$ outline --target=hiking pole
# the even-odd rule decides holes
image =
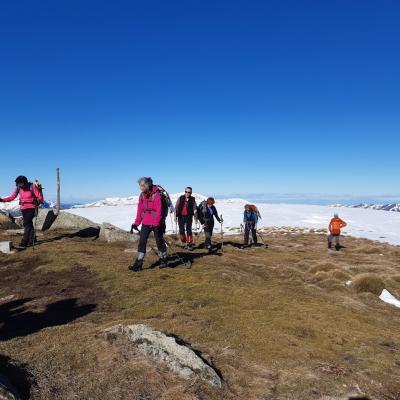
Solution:
[[[35,243],[36,231],[38,215],[38,207],[36,207],[35,210],[35,219],[33,231],[32,248],[34,252],[35,249]]]
[[[256,231],[261,240],[261,241],[266,248],[267,246],[267,245],[262,235],[257,228]]]
[[[222,213],[220,217],[221,223],[221,250],[223,254],[224,252],[224,244],[223,229],[223,220]]]

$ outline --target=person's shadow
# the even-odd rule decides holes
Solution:
[[[97,304],[91,304],[77,305],[77,298],[64,299],[46,305],[45,311],[39,312],[35,312],[28,310],[26,306],[32,299],[26,298],[13,301],[0,305],[0,341],[4,341],[19,337],[28,335],[37,332],[46,327],[57,326],[67,324],[94,311]]]
[[[16,361],[4,355],[0,355],[0,381],[2,384],[6,384],[7,388],[13,393],[13,395],[22,400],[28,400],[30,396],[31,383],[34,382],[34,377],[29,370],[27,365]]]

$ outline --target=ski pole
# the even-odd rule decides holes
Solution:
[[[33,231],[32,248],[34,252],[35,249],[35,245],[36,231],[38,215],[38,207],[36,207],[35,210],[35,221]]]
[[[260,233],[258,229],[256,229],[256,231],[259,236],[261,240],[261,241],[266,248],[267,246],[266,242],[265,242],[263,237],[261,233]]]
[[[224,252],[224,244],[223,229],[223,220],[222,213],[220,217],[221,221],[221,250],[223,254]]]

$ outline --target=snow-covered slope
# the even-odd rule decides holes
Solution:
[[[368,204],[360,203],[362,204],[350,205],[344,205],[338,204],[333,206],[336,207],[357,208],[359,208],[368,209],[386,211],[396,212],[400,212],[400,204],[395,203],[389,204]]]
[[[97,201],[96,202],[73,206],[72,208],[83,208],[102,207],[107,206],[111,207],[122,206],[128,206],[137,205],[138,203],[139,196],[131,196],[129,197],[112,197]],[[194,193],[193,195],[196,199],[197,202],[199,202],[206,199],[206,197],[202,195]],[[171,199],[175,204],[179,196],[183,194],[177,193],[172,195],[171,194]]]
[[[326,228],[334,212],[338,211],[343,219],[348,222],[348,227],[344,230],[344,234],[400,245],[400,213],[391,213],[369,209],[353,208],[334,208],[330,206],[298,205],[286,204],[257,204],[263,217],[258,226],[262,227],[283,226],[312,228],[317,229]],[[98,223],[108,222],[127,230],[133,222],[136,212],[137,196],[119,201],[107,199],[102,201],[107,205],[91,205],[74,208],[68,211],[74,214],[83,216]],[[241,225],[244,206],[248,201],[241,199],[227,199],[217,200],[216,205],[219,213],[223,215],[224,221],[224,231],[232,233]],[[169,217],[166,224],[169,232],[175,230],[175,225]],[[205,198],[204,196],[196,195],[198,201]],[[216,233],[220,228],[216,224]],[[171,196],[176,200],[178,195]]]
[[[0,203],[0,211],[5,211],[3,212],[9,213],[14,216],[16,216],[20,215],[20,207],[19,200],[17,199],[13,201],[8,203]],[[50,208],[54,207],[54,203],[53,202],[45,201],[42,205],[43,208]]]

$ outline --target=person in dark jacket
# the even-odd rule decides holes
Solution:
[[[220,223],[224,222],[218,215],[216,207],[214,206],[215,202],[214,198],[210,197],[201,203],[198,208],[197,211],[198,218],[204,230],[205,236],[205,245],[207,249],[211,252],[212,248],[211,238],[213,233],[214,225],[214,218]]]
[[[244,226],[244,245],[246,248],[249,244],[249,240],[250,232],[251,232],[253,240],[254,245],[257,245],[257,231],[258,215],[256,211],[249,205],[246,205],[245,208],[243,220]]]
[[[197,205],[194,197],[192,197],[192,187],[186,187],[185,194],[179,197],[176,204],[175,209],[175,219],[179,226],[180,238],[183,246],[187,248],[191,249],[193,245],[193,234],[192,232],[193,216],[197,222]]]

